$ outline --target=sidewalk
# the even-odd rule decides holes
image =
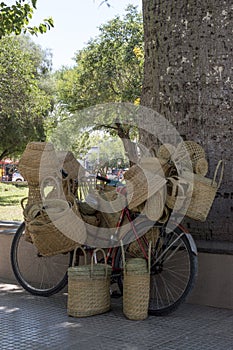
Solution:
[[[196,350],[233,350],[233,310],[221,309],[189,304],[182,305],[177,311],[166,317],[157,317],[149,316],[145,321],[131,321],[126,319],[122,312],[122,299],[112,299],[112,310],[106,314],[84,318],[73,318],[66,315],[67,294],[61,293],[48,298],[33,296],[26,292],[17,285],[7,284],[0,281],[0,320],[1,324],[0,339],[0,350],[25,350],[29,349],[42,350],[46,349],[53,350],[98,350],[102,349],[121,350],[187,350],[191,349]]]

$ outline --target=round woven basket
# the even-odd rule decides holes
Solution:
[[[157,154],[158,158],[164,159],[165,160],[169,160],[173,154],[175,154],[176,149],[175,146],[166,143],[166,144],[161,145],[158,150]]]
[[[182,167],[188,169],[186,170],[191,170],[195,172],[196,165],[199,160],[201,159],[205,159],[205,152],[203,148],[197,143],[193,141],[184,141],[177,146],[177,148],[175,156],[178,161],[182,164]],[[206,166],[205,164],[204,167]]]
[[[194,172],[197,174],[204,176],[207,174],[208,170],[208,163],[206,159],[205,158],[201,158],[197,160],[194,166]]]

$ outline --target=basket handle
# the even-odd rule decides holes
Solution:
[[[66,196],[66,200],[71,208],[74,207],[75,211],[79,211],[78,205],[76,201],[76,197],[74,195],[70,194],[71,195]]]
[[[217,189],[219,188],[223,178],[224,164],[223,160],[220,160],[217,165],[215,171],[214,176],[212,182],[212,186],[214,183],[215,181],[216,183],[216,179],[220,166],[221,166],[220,174],[219,176],[219,180],[217,185]]]
[[[45,182],[49,180],[52,180],[56,187],[57,191],[57,198],[60,198],[61,194],[61,190],[58,180],[53,176],[48,176],[42,179],[40,187],[41,191],[42,194],[45,199],[44,188],[45,190]]]
[[[82,250],[82,253],[83,251],[85,261],[84,262],[86,266],[87,262],[87,255],[83,247],[79,246],[76,246],[73,253],[72,265],[70,266],[74,267],[76,255],[78,249]]]
[[[25,206],[24,203],[27,199],[28,201],[28,197],[25,197],[21,199],[20,203],[23,210],[25,210]]]
[[[96,248],[93,252],[92,256],[91,257],[91,275],[93,274],[94,264],[94,257],[95,257],[97,252],[100,251],[103,255],[105,264],[106,276],[105,276],[107,279],[107,273],[108,273],[107,269],[108,265],[107,264],[105,251],[101,248]]]
[[[179,196],[184,196],[184,190],[180,182],[180,178],[169,177],[168,180],[169,181],[171,182],[172,186],[172,192],[171,196],[173,197],[177,197],[179,191],[180,189],[181,193]]]
[[[152,241],[149,242],[148,253],[148,272],[150,275],[151,267],[151,253]]]
[[[169,181],[172,183],[172,192],[171,196],[174,197],[185,197],[191,195],[192,195],[192,183],[188,181],[187,181],[181,177],[173,176],[175,177],[169,177],[168,180]],[[182,185],[182,184],[186,186],[188,186],[187,187],[186,191]],[[179,191],[181,192],[179,195]],[[178,191],[177,189],[178,187]]]

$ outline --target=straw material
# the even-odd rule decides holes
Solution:
[[[128,251],[131,257],[139,258],[137,257],[143,258],[143,254],[142,250],[137,241],[138,240],[136,240],[129,244],[129,246]],[[152,227],[145,235],[146,241],[149,242],[151,241],[152,242],[152,246],[155,247],[156,245],[156,243],[159,237],[160,232],[158,227]],[[140,241],[145,251],[147,248],[146,244],[143,239],[141,239]]]
[[[81,214],[83,221],[88,224],[93,226],[98,227],[100,224],[100,219],[96,216],[98,215],[92,214],[94,215],[87,215]]]
[[[99,195],[98,202],[99,204],[98,209],[101,213],[106,223],[108,228],[116,227],[118,221],[121,213],[121,210],[125,207],[126,203],[126,200],[124,196],[120,193],[116,192],[116,187],[112,186],[104,186],[104,188],[99,190]]]
[[[69,316],[78,317],[85,317],[100,314],[109,311],[110,307],[110,283],[111,267],[106,262],[106,256],[104,250],[100,249],[96,249],[93,254],[91,260],[91,264],[87,265],[86,253],[84,249],[78,246],[75,250],[72,265],[68,270],[68,295],[67,312]],[[74,266],[74,261],[76,257],[76,253],[78,249],[82,249],[85,259],[85,266]],[[97,251],[101,251],[104,257],[105,264],[94,264],[93,259]]]
[[[165,179],[159,175],[148,170],[142,169],[138,165],[134,165],[125,173],[124,177],[126,181],[127,194],[128,204],[129,209],[133,209],[141,204],[150,197],[163,187],[166,183]]]
[[[26,147],[19,162],[19,171],[28,182],[32,184],[38,184],[44,177],[51,176],[59,174],[59,164],[54,147],[51,143],[43,142],[29,142]]]
[[[167,160],[171,159],[172,155],[174,154],[176,150],[175,146],[174,146],[170,144],[164,144],[160,146],[157,153],[158,158],[165,160]]]
[[[208,215],[215,198],[218,189],[220,185],[222,180],[224,167],[222,161],[219,162],[215,170],[214,176],[213,180],[204,177],[200,175],[194,174],[194,180],[192,197],[186,215],[191,218],[197,220],[204,222]],[[186,179],[189,179],[190,173],[185,173],[184,175]],[[219,169],[220,173],[218,182],[217,184],[216,179]]]
[[[69,195],[71,193],[75,195],[77,194],[79,180],[85,176],[85,170],[82,166],[77,160],[72,152],[68,151],[69,152],[61,151],[56,153],[59,161],[60,168],[61,168],[65,171],[67,175],[65,179],[64,178],[62,184],[63,186],[63,190],[65,194],[65,195]]]
[[[148,316],[149,297],[150,291],[150,255],[151,243],[150,245],[148,259],[149,262],[148,267],[144,259],[139,258],[135,259],[129,259],[126,263],[125,259],[123,246],[122,249],[122,253],[124,269],[124,274],[123,297],[123,312],[126,317],[131,320],[145,320]]]
[[[185,208],[185,205],[188,199],[189,201],[192,195],[192,189],[193,189],[191,181],[177,176],[173,176],[168,178],[167,189],[166,205],[171,209],[173,209],[180,212],[181,210]]]
[[[153,195],[149,198],[147,199],[143,212],[149,219],[153,221],[157,221],[162,217],[164,209],[164,207],[166,199],[166,187],[164,186],[160,189]]]
[[[186,205],[187,196],[184,196],[183,201],[179,207],[174,207],[176,197],[175,199],[174,190],[169,203],[167,199],[167,204],[171,208],[173,207],[181,213],[193,219],[204,222],[208,215],[212,205],[215,198],[216,192],[220,185],[222,180],[224,167],[222,161],[219,161],[215,171],[213,180],[202,176],[197,174],[192,174],[188,172],[183,172],[183,182],[190,183],[191,187],[193,184],[193,190],[191,195],[191,199],[190,204]],[[216,181],[217,175],[220,170],[220,173],[218,183]]]
[[[201,158],[197,160],[195,165],[194,166],[194,172],[197,174],[204,176],[207,174],[208,170],[208,163],[206,159],[205,158]]]
[[[96,213],[96,209],[90,206],[88,203],[84,202],[79,202],[79,207],[81,214],[88,215],[94,215]]]
[[[75,203],[71,198],[69,202],[61,199],[55,199],[51,200],[47,200],[29,205],[24,209],[24,215],[27,229],[29,233],[33,243],[37,248],[41,255],[45,256],[49,256],[72,251],[78,243],[83,244],[86,240],[86,229]]]
[[[177,146],[175,157],[182,165],[183,167],[190,171],[194,171],[195,172],[197,162],[201,159],[205,159],[205,152],[203,148],[197,143],[193,141],[184,141]]]
[[[72,179],[79,179],[79,178],[84,176],[85,174],[85,169],[78,161],[75,157],[73,153],[69,151],[68,152],[62,151],[56,153],[59,161],[60,166],[64,169],[67,174],[68,177]]]
[[[147,170],[145,171],[150,171],[154,174],[158,174],[161,176],[163,176],[164,175],[162,165],[161,167],[161,163],[159,159],[155,157],[142,157],[140,160],[139,165],[141,168]]]

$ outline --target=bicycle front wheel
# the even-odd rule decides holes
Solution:
[[[54,256],[44,257],[39,254],[35,246],[25,238],[25,223],[22,223],[18,229],[12,241],[11,250],[11,263],[14,274],[17,280],[22,287],[30,293],[34,295],[45,296],[50,296],[62,290],[66,285],[68,281],[67,272],[68,267],[71,265],[72,257],[72,253],[60,254]]]
[[[140,238],[141,243],[146,246],[152,238],[151,270],[150,285],[149,314],[157,316],[166,315],[176,310],[181,303],[183,303],[190,292],[194,284],[197,271],[197,257],[192,250],[186,235],[182,229],[177,227],[171,233],[166,233],[165,228],[149,227],[147,236],[147,233]],[[130,244],[124,247],[126,258],[132,258],[143,257],[141,249],[136,249],[132,250]],[[122,258],[121,249],[118,249],[116,256],[116,267],[122,268]],[[119,287],[123,292],[123,275],[122,273],[118,281]],[[138,227],[137,231],[140,237],[140,229],[144,232],[146,223],[142,227]],[[155,233],[153,238],[153,229]],[[148,234],[151,239],[148,239]],[[133,242],[134,245],[138,242]],[[157,233],[159,229],[159,234]]]

